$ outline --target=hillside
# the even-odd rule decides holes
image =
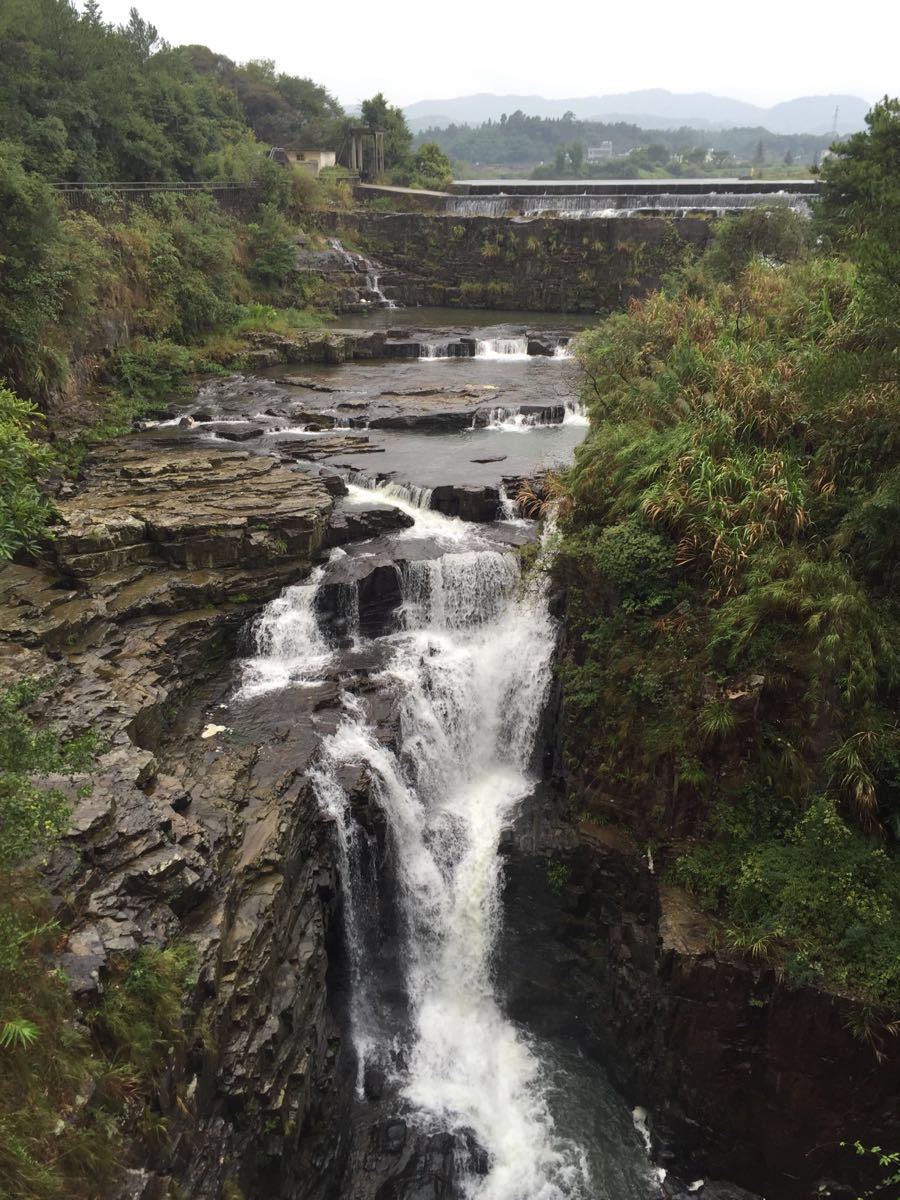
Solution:
[[[408,106],[403,110],[414,132],[427,128],[440,128],[450,124],[475,124],[519,110],[535,116],[560,118],[570,111],[577,119],[622,121],[659,129],[688,125],[694,128],[718,129],[739,126],[761,126],[776,133],[824,134],[833,130],[835,109],[838,109],[837,132],[843,134],[862,129],[869,104],[857,96],[833,94],[790,99],[767,108],[731,98],[704,93],[677,94],[663,89],[646,89],[642,91],[577,98],[551,99],[534,95],[499,95],[483,93],[445,99],[426,99]]]

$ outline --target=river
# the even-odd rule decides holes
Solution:
[[[341,1195],[344,1200],[450,1200],[646,1200],[660,1191],[639,1127],[598,1068],[567,1041],[544,1041],[505,1013],[497,953],[504,926],[503,841],[540,781],[539,731],[550,688],[557,635],[540,560],[553,552],[545,533],[537,567],[524,574],[517,544],[535,539],[534,525],[519,513],[503,482],[570,459],[587,426],[576,399],[577,368],[572,360],[526,354],[503,349],[476,357],[364,362],[304,368],[303,398],[337,420],[345,411],[372,414],[384,399],[420,404],[423,391],[443,397],[472,393],[487,417],[444,432],[429,428],[377,429],[357,420],[360,441],[331,461],[350,483],[342,507],[397,506],[413,520],[407,528],[330,554],[307,579],[287,589],[256,618],[231,705],[234,720],[252,726],[254,707],[339,677],[342,655],[372,662],[372,698],[346,690],[341,721],[322,741],[312,778],[323,818],[331,824],[343,891],[345,983],[341,997],[355,1058],[354,1145]],[[197,402],[216,420],[198,436],[216,438],[229,421],[256,420],[266,428],[250,447],[274,449],[281,439],[315,446],[317,436],[281,419],[298,392],[280,367],[247,384],[213,382]],[[360,577],[367,556],[390,564],[396,576],[396,603],[374,634],[360,620]],[[464,521],[433,508],[441,486],[491,490],[502,497],[495,522]],[[360,770],[379,820],[358,820]],[[425,330],[445,327],[447,315],[413,312],[403,316]],[[337,579],[342,615],[338,626],[323,619]],[[562,320],[527,315],[532,328],[560,328]]]

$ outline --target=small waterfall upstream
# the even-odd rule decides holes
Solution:
[[[343,720],[324,740],[312,780],[321,809],[333,822],[343,889],[351,990],[351,1024],[358,1064],[359,1095],[368,1067],[384,1072],[413,1126],[426,1133],[455,1134],[455,1194],[476,1200],[591,1200],[596,1195],[583,1151],[555,1128],[544,1065],[529,1037],[505,1017],[496,997],[491,967],[502,919],[500,841],[521,803],[536,787],[532,767],[536,737],[549,686],[556,634],[541,575],[523,582],[516,552],[491,547],[475,532],[453,519],[422,510],[399,485],[380,484],[377,491],[411,510],[440,535],[436,556],[399,565],[402,600],[398,631],[387,636],[391,654],[381,680],[400,706],[397,749],[380,742],[358,699],[345,695]],[[327,660],[328,647],[315,625],[315,591],[323,577],[319,567],[307,583],[289,589],[266,609],[253,628],[258,656],[244,662],[243,697],[298,679],[303,682]],[[401,917],[400,982],[404,998],[402,1019],[385,1017],[379,987],[379,884],[371,840],[355,820],[343,785],[362,766],[386,822],[392,897]],[[364,489],[351,482],[350,500]]]
[[[394,309],[398,307],[396,303],[385,295],[380,286],[380,271],[373,262],[361,254],[348,251],[337,237],[328,238],[328,243],[332,250],[347,264],[348,270],[358,274],[365,274],[366,290],[374,295],[378,304],[387,309]]]
[[[515,359],[522,360],[528,358],[528,337],[507,337],[480,339],[476,341],[475,357],[483,359],[495,359],[504,360]]]

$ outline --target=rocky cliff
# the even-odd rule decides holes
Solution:
[[[583,818],[574,823],[547,801],[525,812],[506,854],[506,929],[499,970],[512,1016],[544,1035],[571,1040],[631,1103],[649,1112],[654,1158],[682,1179],[728,1179],[772,1200],[794,1200],[816,1193],[850,1196],[881,1181],[849,1148],[855,1142],[893,1146],[900,1095],[900,1047],[863,1003],[818,987],[790,987],[777,969],[728,952],[719,929],[682,890],[666,884],[651,855],[623,828]]]
[[[112,970],[143,948],[187,939],[198,951],[199,972],[183,1042],[172,1052],[154,1105],[168,1121],[169,1136],[153,1155],[136,1154],[125,1190],[132,1197],[161,1195],[171,1174],[191,1196],[220,1196],[237,1187],[254,1194],[324,1197],[341,1163],[343,1126],[333,1112],[348,1103],[340,1036],[326,999],[327,942],[339,899],[328,839],[305,776],[320,728],[333,726],[335,695],[298,698],[307,710],[273,713],[273,728],[229,731],[215,724],[216,702],[232,690],[231,665],[237,633],[255,609],[305,572],[329,529],[335,483],[238,450],[161,449],[125,443],[106,446],[88,465],[84,483],[57,503],[61,518],[50,561],[43,567],[7,566],[0,574],[0,683],[30,674],[48,684],[42,702],[63,732],[99,732],[107,747],[93,773],[66,782],[74,808],[71,829],[50,865],[50,878],[65,938],[58,957],[81,1004],[90,1005]]]

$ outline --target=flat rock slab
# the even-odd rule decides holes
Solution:
[[[349,434],[345,435],[324,436],[312,435],[307,438],[299,438],[289,441],[278,441],[277,446],[278,452],[287,457],[315,461],[354,452],[371,453],[382,453],[385,447],[370,443],[367,437]]]
[[[163,562],[189,568],[267,565],[276,559],[309,554],[322,542],[333,500],[323,480],[297,472],[271,458],[240,451],[216,452],[193,445],[137,448],[113,442],[94,455],[88,465],[85,484],[75,497],[56,503],[61,519],[53,546],[59,567],[65,574],[86,577],[135,563]]]

